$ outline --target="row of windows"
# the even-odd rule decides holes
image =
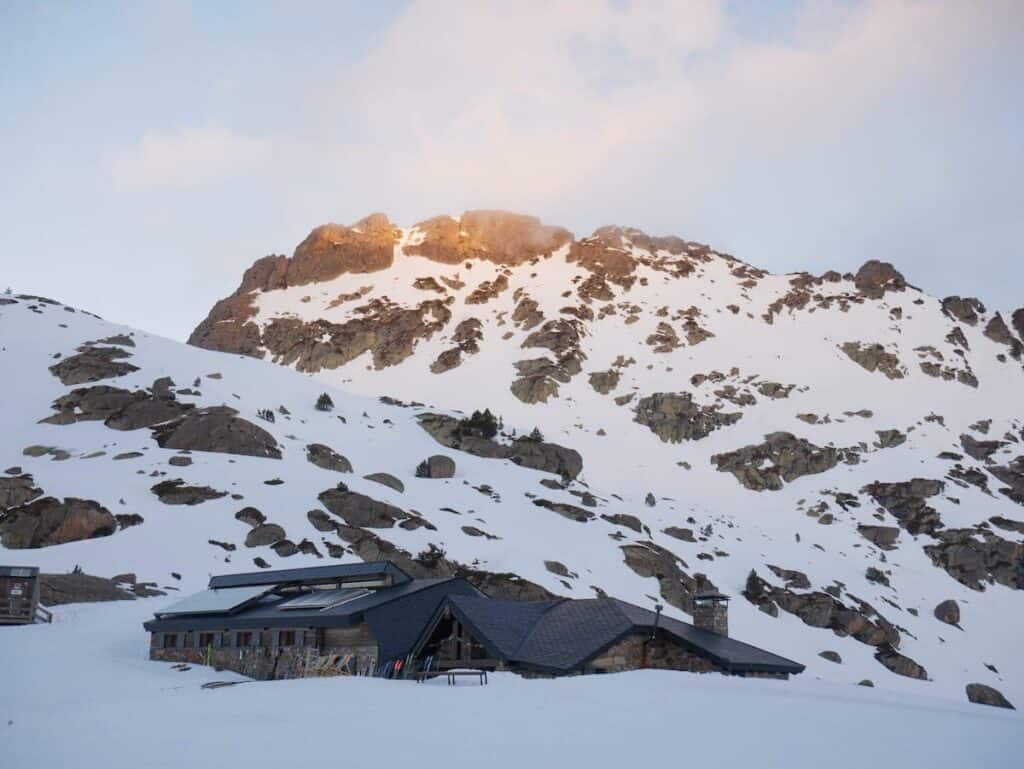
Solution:
[[[163,633],[160,642],[160,649],[172,649],[184,647],[205,648],[218,646],[244,648],[261,645],[264,636],[257,631],[239,631],[235,632]],[[282,630],[268,634],[272,641],[276,634],[276,646],[296,646],[297,639],[296,630]]]

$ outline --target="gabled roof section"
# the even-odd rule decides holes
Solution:
[[[210,577],[209,588],[224,588],[245,586],[330,583],[328,582],[381,578],[390,574],[395,584],[411,580],[410,576],[390,561],[376,561],[362,563],[340,564],[328,566],[253,572]]]
[[[474,586],[459,577],[435,580],[415,580],[410,586],[422,586],[415,590],[409,589],[401,596],[365,610],[365,618],[378,642],[380,660],[402,659],[412,651],[425,627],[429,625],[441,605],[448,600],[471,598],[488,601]],[[401,590],[407,586],[394,589]]]
[[[501,658],[536,669],[554,673],[578,670],[610,646],[632,634],[653,632],[656,627],[685,648],[708,657],[729,672],[801,673],[804,669],[803,665],[737,640],[695,627],[690,624],[656,614],[641,607],[612,598],[531,602],[501,601],[486,598],[452,595],[437,607],[434,616],[448,608],[470,628],[476,638]],[[423,632],[429,632],[432,621]]]

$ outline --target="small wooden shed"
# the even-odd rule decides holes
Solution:
[[[35,567],[17,566],[0,566],[0,625],[29,624],[36,622],[49,622],[52,618],[51,613],[39,604],[40,594],[39,568]]]

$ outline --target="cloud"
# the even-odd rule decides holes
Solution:
[[[105,156],[105,166],[114,184],[121,188],[185,188],[220,180],[253,168],[267,160],[272,143],[267,139],[248,137],[217,126],[201,128],[186,127],[162,133],[156,132],[147,133],[134,144],[109,150]]]

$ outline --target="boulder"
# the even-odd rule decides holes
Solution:
[[[286,535],[285,531],[281,526],[271,523],[264,523],[256,526],[249,531],[245,539],[245,545],[250,548],[271,545],[285,539]]]
[[[545,508],[576,522],[586,523],[595,517],[593,513],[583,508],[566,503],[554,502],[544,499],[533,499],[533,505],[540,507]]]
[[[313,443],[306,446],[306,455],[307,461],[319,467],[324,469],[342,473],[349,473],[353,472],[352,465],[346,457],[336,452],[331,448],[323,444]]]
[[[237,416],[233,409],[221,407],[192,411],[182,418],[153,428],[154,438],[161,447],[180,450],[201,451],[280,459],[282,454],[273,436],[262,428]]]
[[[349,491],[343,484],[318,494],[318,498],[328,511],[340,517],[350,526],[361,528],[392,528],[398,521],[410,518],[409,514],[397,507],[371,498],[365,495]]]
[[[601,518],[613,525],[626,527],[638,533],[642,533],[642,524],[639,518],[630,514],[618,513],[616,514],[602,514]]]
[[[842,660],[841,656],[837,652],[830,650],[824,650],[826,651],[819,652],[819,656],[824,659],[837,664],[841,664]]]
[[[218,491],[206,486],[188,486],[183,479],[174,479],[160,482],[152,487],[151,491],[158,496],[161,502],[171,505],[195,505],[209,500],[216,499],[226,496],[227,492]]]
[[[438,479],[451,478],[454,476],[456,467],[454,460],[445,455],[432,455],[419,464],[416,470],[416,477]]]
[[[117,520],[107,509],[95,501],[70,497],[62,500],[51,497],[44,497],[13,508],[0,515],[0,542],[5,548],[14,549],[43,547],[111,535],[117,531]]]
[[[391,474],[380,472],[365,475],[364,479],[372,481],[381,484],[401,493],[405,491],[404,484],[397,478]]]
[[[858,525],[857,530],[863,537],[884,550],[890,550],[894,549],[899,533],[899,527],[868,525]]]
[[[967,697],[969,701],[973,703],[980,704],[1009,709],[1016,709],[999,691],[992,687],[978,683],[971,683],[966,686]]]
[[[958,626],[960,621],[960,610],[956,600],[949,599],[939,603],[934,610],[934,616],[941,621],[950,625]]]
[[[882,646],[875,652],[875,659],[892,672],[898,675],[921,680],[928,680],[927,670],[910,658],[897,652],[890,646]]]
[[[248,506],[241,509],[235,515],[236,519],[252,527],[258,526],[266,521],[266,517],[255,507]]]
[[[121,359],[132,357],[131,353],[118,347],[94,347],[86,345],[80,348],[77,354],[64,358],[57,363],[49,367],[49,371],[65,385],[73,385],[87,383],[109,378],[119,377],[136,371],[140,368]]]

